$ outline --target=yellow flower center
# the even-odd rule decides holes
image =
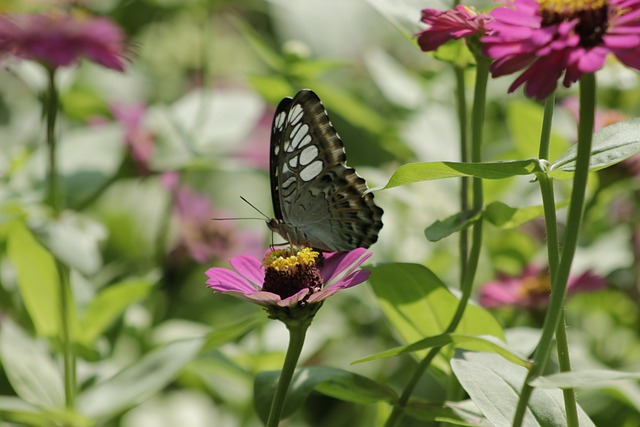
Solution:
[[[529,299],[538,298],[541,296],[549,296],[551,288],[550,283],[550,276],[545,272],[534,276],[524,278],[520,292],[523,297]]]
[[[309,248],[304,248],[300,250],[293,248],[286,248],[272,251],[265,255],[262,262],[264,267],[273,269],[279,272],[284,272],[297,270],[300,266],[305,267],[314,265],[319,253]]]
[[[322,289],[324,283],[317,265],[316,261],[320,254],[310,248],[306,248],[300,249],[294,247],[269,252],[264,258],[262,262],[265,269],[265,277],[263,285],[263,290],[277,294],[282,298],[287,298],[297,293],[305,288],[309,290],[308,296]],[[304,303],[305,299],[300,303]]]
[[[601,9],[607,5],[607,0],[538,0],[541,9],[550,12],[566,15],[588,10],[597,10]]]

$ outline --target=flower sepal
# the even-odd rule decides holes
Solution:
[[[278,320],[284,323],[288,329],[302,328],[306,329],[311,323],[316,314],[323,304],[324,301],[313,303],[307,303],[303,301],[293,306],[284,306],[273,305],[265,307],[265,309],[270,319]]]

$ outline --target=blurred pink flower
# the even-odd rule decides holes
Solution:
[[[610,110],[596,109],[594,125],[594,133],[602,128],[626,119],[626,115],[622,112],[617,110]],[[579,120],[579,99],[576,97],[570,97],[563,100],[561,104],[563,108],[570,112],[577,123]]]
[[[121,29],[111,21],[105,18],[93,18],[76,14],[51,13],[53,14],[30,14],[0,15],[0,58],[12,55],[19,58],[37,61],[50,68],[55,68],[73,65],[83,57],[109,68],[120,71],[124,71],[124,35]]]
[[[169,190],[174,192],[174,201],[173,214],[178,225],[179,235],[179,240],[176,247],[173,251],[174,256],[184,254],[196,261],[202,263],[230,256],[231,254],[249,251],[258,246],[259,242],[252,234],[238,232],[230,226],[228,222],[213,220],[217,215],[209,198],[198,194],[186,186],[174,184]],[[163,176],[163,183],[169,180],[164,178],[167,174]]]
[[[480,290],[479,302],[482,306],[490,308],[505,306],[515,306],[533,309],[547,307],[550,291],[550,280],[547,269],[542,267],[530,265],[523,270],[520,276],[512,277],[499,273],[497,279],[484,285]],[[589,270],[580,275],[569,278],[567,291],[569,295],[579,292],[597,291],[605,287],[606,283],[604,278],[595,274]]]
[[[130,150],[131,156],[141,174],[147,176],[150,172],[150,168],[149,164],[153,153],[154,145],[154,140],[153,136],[143,125],[143,120],[146,113],[146,106],[141,103],[130,104],[132,105],[115,104],[110,106],[113,117],[125,126],[125,142]]]
[[[266,252],[262,262],[256,258],[246,255],[231,258],[230,262],[235,271],[223,268],[211,268],[206,273],[208,279],[206,283],[216,293],[228,294],[268,308],[290,308],[302,304],[319,303],[340,290],[352,287],[368,279],[370,270],[357,270],[371,255],[363,247],[347,252],[324,253],[318,261],[319,253],[309,249],[289,248]]]
[[[497,77],[524,70],[510,86],[509,93],[525,83],[525,95],[542,100],[554,91],[559,78],[564,75],[563,84],[567,88],[584,74],[593,73],[602,68],[608,54],[613,53],[624,65],[640,70],[640,0],[589,0],[578,2],[558,0],[514,0],[492,10],[490,14],[494,19],[486,24],[490,33],[481,39],[484,44],[484,54],[496,60],[491,65],[492,76]]]
[[[482,13],[478,13],[472,8],[461,5],[457,5],[455,9],[440,11],[433,9],[423,9],[421,21],[431,26],[417,33],[418,43],[423,51],[433,51],[448,41],[474,35],[481,36],[485,34],[485,24],[492,19],[489,15]]]

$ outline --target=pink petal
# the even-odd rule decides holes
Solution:
[[[210,278],[206,282],[209,288],[213,289],[217,292],[237,291],[247,293],[256,292],[256,288],[253,286],[237,273],[227,269],[215,267],[208,270],[204,273]]]
[[[304,288],[295,294],[278,302],[277,305],[281,306],[282,307],[291,307],[298,304],[298,303],[304,299],[309,292],[309,288]]]
[[[348,252],[341,252],[325,254],[324,263],[320,270],[324,283],[328,283],[335,277],[343,272],[348,267],[353,264],[352,270],[358,267],[372,255],[370,253],[363,257],[362,255],[367,251],[363,248],[358,248]]]
[[[261,288],[264,282],[265,272],[260,261],[251,256],[244,255],[231,258],[229,261],[236,271],[249,280],[257,285]]]
[[[228,291],[223,293],[256,304],[266,307],[278,305],[280,301],[280,297],[276,294],[264,291],[260,291],[251,293],[246,293],[238,291]]]

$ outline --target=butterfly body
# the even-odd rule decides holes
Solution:
[[[373,194],[369,193],[364,179],[358,176],[353,168],[346,166],[346,157],[343,144],[330,122],[327,114],[318,96],[310,90],[302,90],[292,98],[284,98],[278,106],[273,120],[270,151],[270,178],[275,217],[267,223],[269,228],[294,245],[311,247],[329,252],[348,251],[360,247],[368,247],[374,243],[382,226],[382,210],[373,203]]]

